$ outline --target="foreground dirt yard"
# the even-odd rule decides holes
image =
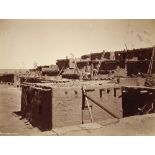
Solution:
[[[120,119],[122,120],[113,119],[99,122],[95,123],[79,125],[53,129],[52,131],[41,132],[38,128],[33,127],[24,119],[19,119],[21,118],[16,112],[20,111],[20,99],[21,93],[20,88],[16,88],[12,86],[2,85],[0,85],[0,135],[3,136],[10,136],[31,135],[43,135],[41,136],[50,135],[52,136],[57,135],[81,135],[85,136],[100,135],[155,135],[155,114],[151,114],[143,116],[134,116],[126,118]]]

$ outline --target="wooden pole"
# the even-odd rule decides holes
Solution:
[[[152,73],[153,61],[154,53],[154,49],[155,47],[153,47],[152,57],[150,58],[152,58],[151,61],[150,71],[149,75],[150,77]]]
[[[85,98],[86,103],[88,107],[89,113],[90,114],[91,122],[93,122],[93,119],[91,109],[87,98]],[[84,98],[86,93],[85,90],[83,87]]]
[[[60,71],[58,75],[59,77],[64,68],[64,66],[63,66]]]
[[[148,74],[148,77],[151,75],[153,63],[154,51],[155,46],[154,48],[153,46],[152,56],[151,57],[149,66],[147,74]]]

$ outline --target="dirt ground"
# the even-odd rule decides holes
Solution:
[[[155,114],[152,114],[140,116],[134,116],[117,120],[118,119],[113,119],[99,122],[80,125],[74,126],[65,127],[53,129],[52,131],[48,131],[42,132],[37,128],[36,127],[32,127],[27,120],[23,119],[22,118],[22,121],[20,116],[15,113],[19,111],[20,111],[20,99],[21,93],[20,88],[16,88],[12,86],[4,85],[0,85],[0,135],[10,136],[31,135],[35,135],[33,136],[39,135],[44,136],[53,135],[80,135],[84,136],[99,135],[155,135]]]
[[[52,131],[42,132],[37,128],[32,127],[25,119],[20,120],[21,117],[14,112],[16,112],[20,111],[21,89],[20,91],[20,88],[16,88],[12,86],[2,85],[0,85],[0,135],[38,135],[52,135]]]

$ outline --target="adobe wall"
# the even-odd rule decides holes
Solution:
[[[84,95],[82,91],[82,86],[76,86],[68,87],[54,86],[50,87],[46,85],[42,84],[43,85],[35,84],[26,84],[22,86],[21,109],[22,117],[28,119],[30,123],[34,126],[36,126],[42,130],[49,130],[53,128],[66,126],[73,125],[77,125],[82,123],[90,122],[90,115],[87,107],[82,110],[83,100]],[[119,87],[99,85],[89,86],[85,88],[94,90],[86,93],[89,95],[100,104],[106,108],[120,119],[122,116],[122,109],[121,94],[121,90]],[[94,122],[96,121],[112,118],[113,117],[90,101],[87,101],[91,104],[93,118]]]
[[[34,85],[23,85],[22,87],[21,104],[21,112],[22,118],[26,118],[32,125],[37,127],[42,130],[44,130],[51,129],[52,127],[51,114],[52,116],[51,99],[51,90],[49,89],[38,88],[33,86]]]
[[[12,74],[1,74],[0,77],[0,83],[14,83],[14,76],[16,75]]]
[[[119,81],[119,85],[124,86],[144,86],[146,79],[147,78],[136,77],[138,78],[120,78]]]
[[[112,87],[106,86],[108,87],[96,87],[89,89],[91,90],[90,92],[88,88],[87,90],[88,90],[87,94],[93,99],[108,110],[119,118],[123,117],[122,116],[122,103],[121,92],[121,88],[119,87]],[[105,120],[111,118],[113,118],[113,116],[112,116],[102,109],[92,102],[93,101],[88,100],[89,104],[91,105],[92,111],[93,121]],[[90,122],[90,117],[89,112],[88,110],[84,110],[84,114],[83,119],[84,123],[86,122]]]
[[[73,88],[52,88],[52,126],[53,128],[58,127],[67,126],[72,125],[81,124],[81,115],[82,97],[82,93],[81,88],[77,88],[75,87]]]
[[[34,126],[36,126],[42,130],[49,130],[56,127],[59,127],[72,125],[81,124],[81,114],[82,94],[81,88],[69,88],[55,87],[51,88],[45,87],[39,87],[32,84],[28,84],[30,85],[24,85],[22,86],[21,105],[21,113],[22,117],[27,119]]]

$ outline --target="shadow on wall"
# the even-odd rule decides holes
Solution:
[[[37,89],[31,88],[28,86],[23,86],[22,89],[21,106],[21,113],[18,112],[18,114],[21,114],[22,118],[26,118],[34,127],[38,127],[41,131],[50,130],[52,127],[52,113],[51,94],[52,96],[51,90],[47,89]]]
[[[131,116],[136,115],[141,115],[150,113],[154,113],[155,111],[155,90],[151,89],[135,88],[127,88],[127,87],[123,89],[122,94],[122,101],[123,113],[123,117]]]

